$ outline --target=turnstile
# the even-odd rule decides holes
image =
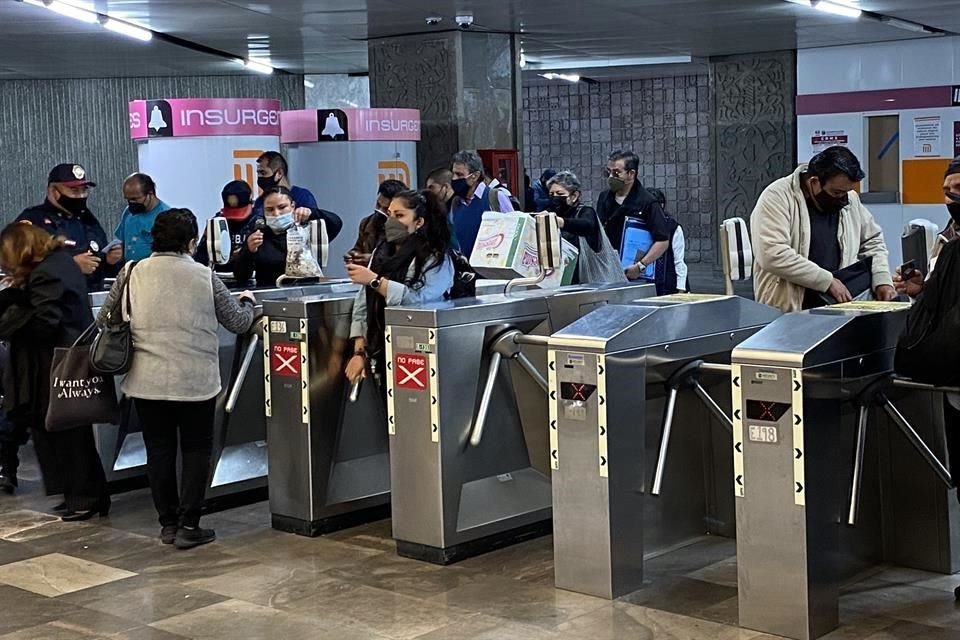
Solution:
[[[551,336],[548,359],[552,426],[556,440],[552,465],[555,576],[556,587],[605,598],[616,598],[642,588],[644,556],[682,547],[709,534],[734,536],[733,498],[729,490],[733,480],[730,409],[729,353],[737,344],[782,315],[777,310],[739,297],[679,294],[596,310]]]
[[[740,626],[799,640],[814,639],[838,627],[840,585],[876,563],[887,562],[946,573],[960,570],[960,514],[942,461],[945,450],[942,414],[938,420],[937,402],[928,397],[897,397],[898,389],[924,386],[891,378],[894,349],[907,315],[908,303],[863,302],[786,315],[741,344],[732,355],[734,423]]]
[[[555,291],[529,291],[514,295],[495,295],[408,308],[386,309],[387,335],[388,427],[390,437],[393,529],[399,555],[441,564],[451,563],[488,550],[548,532],[551,518],[550,447],[546,393],[546,336],[601,305],[626,302],[654,294],[653,286],[626,284],[621,285],[565,287]]]
[[[357,401],[352,400],[342,371],[351,351],[349,333],[354,295],[309,296],[264,304],[267,331],[263,352],[268,369],[266,406],[270,464],[269,494],[273,528],[311,537],[371,520],[389,517],[390,469],[385,407],[373,380],[360,386]]]
[[[267,481],[266,423],[264,413],[264,373],[262,357],[245,358],[243,351],[246,341],[220,327],[219,332],[219,363],[223,388],[217,400],[210,482],[207,492],[208,500],[265,488]],[[135,480],[146,475],[146,452],[134,404],[124,399],[121,425],[95,425],[94,438],[109,482]],[[257,314],[262,313],[262,303],[267,300],[276,300],[305,295],[338,295],[351,294],[358,288],[349,281],[333,280],[325,282],[297,287],[260,289],[253,291],[258,301]],[[95,316],[106,298],[106,291],[89,296]],[[232,394],[235,402],[228,412],[227,405]],[[259,324],[254,330],[259,338],[261,331]],[[117,378],[118,393],[122,378]]]

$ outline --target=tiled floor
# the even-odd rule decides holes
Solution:
[[[111,518],[85,523],[64,523],[43,513],[52,501],[41,496],[37,480],[26,467],[23,491],[16,498],[0,497],[0,640],[183,640],[309,640],[528,640],[762,639],[771,637],[737,628],[736,568],[733,542],[715,538],[679,553],[649,561],[647,587],[614,603],[553,588],[551,539],[543,538],[443,568],[396,557],[387,520],[312,540],[271,531],[266,502],[207,516],[205,523],[218,529],[218,542],[185,553],[160,544],[149,495],[144,490],[116,496]],[[960,578],[890,568],[847,590],[841,600],[842,628],[826,637],[832,640],[960,640],[960,607],[951,594]]]

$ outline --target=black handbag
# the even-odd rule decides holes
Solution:
[[[861,299],[865,294],[870,295],[872,290],[872,256],[868,256],[850,265],[833,273],[834,277],[844,284],[854,300]],[[826,305],[837,304],[837,300],[827,292],[822,292],[820,297]]]
[[[69,348],[55,348],[51,367],[49,403],[44,428],[49,432],[58,432],[94,424],[116,424],[119,417],[115,383],[112,376],[99,374],[92,370],[89,340],[96,328],[95,322]]]
[[[89,348],[90,366],[92,371],[99,374],[112,376],[126,374],[131,367],[133,354],[132,334],[130,324],[123,318],[123,307],[130,309],[130,282],[136,262],[132,262],[127,272],[122,289],[107,314],[105,323],[98,330]]]

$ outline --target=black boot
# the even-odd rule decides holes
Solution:
[[[2,443],[0,446],[0,490],[8,494],[13,494],[18,485],[17,470],[19,465],[18,452],[18,448],[8,443]]]

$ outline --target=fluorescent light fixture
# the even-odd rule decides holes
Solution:
[[[597,59],[587,58],[542,60],[536,60],[526,57],[527,68],[535,70],[549,70],[553,71],[607,68],[634,66],[680,64],[687,64],[693,61],[692,56],[687,55],[683,56],[662,56],[623,58]]]
[[[89,10],[67,4],[58,0],[54,0],[45,6],[50,10],[61,15],[68,17],[87,23],[93,24],[98,22],[99,18],[97,13]]]
[[[555,73],[546,73],[542,74],[537,74],[548,80],[560,80],[568,82],[575,83],[580,82],[581,79],[579,75],[570,75]]]
[[[248,59],[247,60],[239,59],[237,61],[248,69],[255,72],[269,75],[274,72],[274,68],[267,64]]]
[[[145,42],[152,40],[153,35],[151,31],[128,22],[112,18],[108,18],[102,23],[105,29]]]
[[[889,26],[912,32],[928,34],[933,33],[920,24],[890,17],[881,17],[881,22]]]
[[[862,11],[858,8],[826,0],[814,1],[812,5],[817,10],[834,15],[851,18],[858,18],[862,15]]]
[[[310,88],[311,89],[315,87],[315,84],[311,81],[305,78],[304,77],[303,83],[306,88]]]
[[[29,4],[35,6],[37,6],[42,8],[46,8],[46,4],[40,0],[22,0],[25,4]]]

